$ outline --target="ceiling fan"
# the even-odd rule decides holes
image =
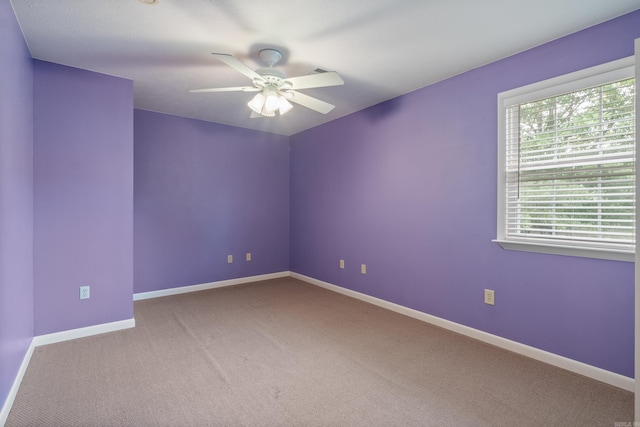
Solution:
[[[341,85],[345,83],[336,72],[320,70],[315,74],[288,78],[284,72],[273,66],[282,59],[282,54],[274,49],[264,49],[259,52],[260,58],[266,63],[267,67],[254,70],[250,68],[231,55],[219,53],[211,53],[215,57],[252,80],[253,86],[193,89],[188,92],[197,93],[228,92],[232,91],[249,92],[258,92],[247,104],[252,109],[251,117],[274,117],[277,113],[282,116],[293,107],[291,102],[295,103],[324,114],[330,112],[335,106],[319,99],[309,96],[298,91],[300,89],[305,89]]]

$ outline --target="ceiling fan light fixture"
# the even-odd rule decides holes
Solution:
[[[279,96],[277,92],[273,90],[269,90],[266,95],[264,104],[263,109],[263,114],[266,113],[265,115],[272,116],[278,110],[279,106]]]
[[[278,111],[281,116],[293,108],[293,105],[282,95],[275,89],[266,88],[263,91],[256,94],[247,105],[256,113],[266,117],[274,117]]]
[[[255,112],[262,115],[262,111],[265,104],[265,97],[262,92],[258,92],[247,105]]]
[[[293,106],[284,96],[280,95],[278,99],[278,106],[280,114],[281,115],[285,114],[293,108]]]

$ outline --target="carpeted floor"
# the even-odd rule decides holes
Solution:
[[[401,315],[288,277],[262,282],[135,302],[136,328],[36,348],[5,427],[28,426],[469,426],[608,426],[633,419],[633,394],[429,325]]]

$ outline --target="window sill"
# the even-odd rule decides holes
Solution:
[[[491,241],[499,244],[503,249],[539,253],[590,258],[630,262],[635,262],[635,253],[630,251],[607,249],[600,249],[561,245],[554,245],[538,243],[509,241],[495,239]]]

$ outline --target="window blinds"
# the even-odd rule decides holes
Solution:
[[[539,242],[544,241],[567,245],[621,249],[633,249],[635,236],[635,135],[634,78],[534,101],[506,105],[506,128],[505,237],[510,240]]]

